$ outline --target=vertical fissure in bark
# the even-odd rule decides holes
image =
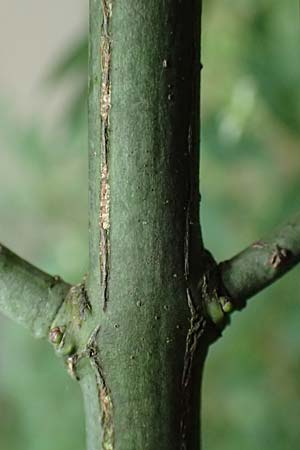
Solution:
[[[185,236],[184,245],[184,274],[187,285],[189,281],[189,262],[190,254],[189,256],[190,242],[190,230],[191,214],[191,210],[193,191],[191,187],[191,183],[189,179],[189,192],[188,197],[185,208],[186,212]],[[191,165],[192,143],[192,129],[191,124],[188,129],[188,134],[187,138],[188,144],[188,164]]]
[[[190,200],[189,200],[186,207],[186,225],[184,243],[184,274],[185,280],[188,286],[189,278],[189,257],[190,237]]]
[[[114,433],[113,410],[113,404],[110,390],[107,385],[102,367],[100,362],[99,355],[99,349],[96,341],[97,335],[99,331],[99,326],[90,339],[88,346],[88,352],[91,364],[95,372],[97,390],[101,413],[99,426],[101,427],[102,431],[102,450],[114,450]]]
[[[196,295],[194,283],[194,267],[195,255],[200,256],[202,253],[202,243],[201,230],[199,224],[199,205],[200,201],[199,184],[199,129],[200,81],[200,53],[199,49],[200,37],[199,23],[197,22],[201,16],[201,1],[197,7],[195,2],[194,5],[195,9],[200,13],[196,14],[193,29],[192,52],[190,88],[190,120],[187,132],[187,171],[188,177],[187,181],[188,196],[186,204],[186,223],[184,249],[184,272],[186,284],[186,298],[190,316],[189,326],[186,337],[186,342],[181,383],[181,419],[180,424],[181,446],[181,450],[187,450],[191,444],[191,423],[193,422],[192,415],[196,413],[193,410],[195,402],[192,401],[192,392],[195,388],[194,376],[195,372],[194,367],[196,364],[194,360],[201,340],[206,330],[207,323],[201,305],[195,297]]]
[[[193,301],[189,287],[186,292],[188,305],[190,312],[190,324],[186,339],[186,345],[182,378],[181,384],[182,392],[182,413],[180,426],[181,438],[181,450],[187,450],[188,428],[188,424],[192,402],[191,403],[192,377],[193,363],[195,354],[197,350],[200,338],[204,334],[206,327],[206,320]]]
[[[109,135],[110,120],[111,100],[111,79],[110,75],[111,65],[111,30],[112,0],[102,0],[103,20],[101,34],[101,49],[100,47],[102,76],[101,85],[100,103],[101,125],[101,177],[100,200],[100,216],[99,220],[100,230],[100,257],[101,279],[102,291],[103,295],[102,304],[103,309],[105,310],[108,302],[109,255],[110,251],[109,233],[110,225],[110,195],[109,172],[109,152],[110,148]]]

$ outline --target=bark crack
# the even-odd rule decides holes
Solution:
[[[108,290],[109,262],[110,244],[109,240],[110,218],[110,195],[109,172],[109,152],[110,148],[109,135],[110,121],[111,99],[111,28],[112,6],[112,0],[102,0],[103,19],[101,33],[101,46],[100,50],[102,75],[100,99],[101,131],[101,175],[100,198],[100,215],[99,219],[100,231],[100,258],[101,282],[103,295],[102,304],[103,310],[105,310],[108,302]]]
[[[87,346],[88,354],[91,364],[95,371],[97,389],[98,393],[98,397],[100,405],[101,413],[100,421],[102,430],[102,450],[114,450],[114,434],[113,411],[113,405],[112,400],[111,393],[104,376],[104,372],[100,362],[99,355],[99,350],[96,339],[99,331],[101,327],[97,327],[90,338]]]
[[[191,388],[192,372],[194,357],[198,347],[199,340],[206,330],[207,322],[200,309],[194,304],[189,287],[186,291],[188,305],[190,310],[190,325],[186,339],[186,347],[185,351],[183,373],[181,382],[182,392],[182,414],[180,426],[181,440],[181,450],[187,450],[188,419],[190,414],[191,403],[190,399],[191,395]]]

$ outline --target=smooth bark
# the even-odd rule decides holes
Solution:
[[[245,302],[254,295],[275,281],[300,262],[300,216],[297,215],[268,236],[254,243],[246,249],[232,258],[220,264],[220,269],[222,282],[233,304],[233,309],[239,309],[245,306]]]
[[[37,337],[44,337],[48,335],[50,326],[70,288],[70,286],[58,277],[51,276],[38,269],[18,256],[2,245],[0,245],[0,308],[1,312],[27,328]]]

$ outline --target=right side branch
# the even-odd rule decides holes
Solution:
[[[223,262],[219,265],[222,283],[233,302],[234,309],[241,309],[247,300],[275,281],[296,265],[300,260],[300,215],[298,215],[280,228],[273,232],[268,238],[257,241],[231,259]]]

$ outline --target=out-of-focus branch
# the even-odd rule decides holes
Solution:
[[[58,310],[71,286],[63,281],[58,277],[53,277],[45,273],[22,259],[5,247],[0,244],[0,311],[15,321],[23,325],[27,328],[37,337],[43,337],[48,335],[49,328]]]

